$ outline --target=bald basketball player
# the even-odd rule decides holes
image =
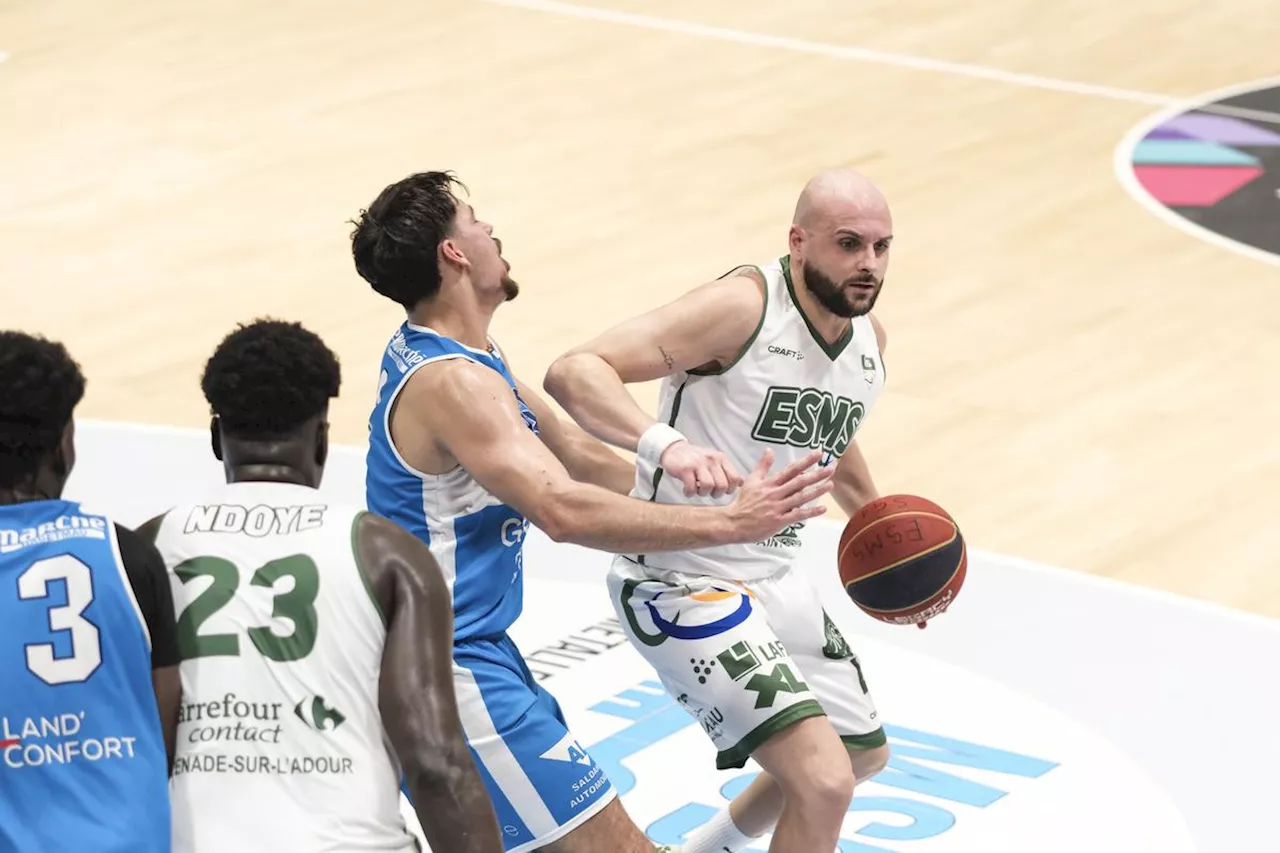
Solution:
[[[754,458],[767,447],[787,462],[819,449],[824,466],[834,467],[834,498],[850,515],[878,495],[854,435],[879,396],[884,382],[884,330],[870,313],[883,284],[893,235],[889,207],[876,186],[854,171],[828,171],[810,180],[799,198],[789,234],[789,254],[758,266],[745,266],[602,334],[555,361],[543,386],[584,429],[611,445],[638,452],[634,496],[661,504],[718,506],[731,499]],[[831,853],[856,784],[884,768],[889,750],[859,663],[795,560],[803,535],[803,522],[758,542],[701,549],[617,553],[609,576],[613,602],[635,648],[651,663],[672,695],[701,722],[718,750],[718,768],[740,768],[752,757],[766,770],[720,815],[686,840],[685,853],[734,852],[773,827],[772,853]],[[642,412],[624,385],[662,379],[659,419]],[[710,671],[694,672],[690,660],[716,662]]]
[[[611,551],[709,547],[770,537],[822,512],[812,501],[830,489],[830,471],[816,466],[821,454],[788,454],[793,462],[775,475],[767,473],[773,454],[765,451],[733,500],[716,507],[666,506],[628,498],[634,468],[575,425],[562,421],[532,389],[520,382],[488,332],[492,316],[519,291],[492,230],[456,192],[461,186],[446,172],[415,174],[385,188],[361,215],[352,238],[356,269],[378,293],[402,304],[408,316],[392,336],[382,359],[378,396],[371,416],[366,491],[369,509],[400,523],[430,546],[452,586],[454,609],[454,677],[462,721],[502,826],[506,853],[653,853],[654,846],[626,815],[609,779],[572,734],[556,701],[533,677],[507,632],[522,609],[523,540],[530,520],[555,540]]]

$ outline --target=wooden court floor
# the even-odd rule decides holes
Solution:
[[[1273,0],[1103,0],[947,2],[585,0],[576,7],[544,0],[367,3],[9,0],[0,6],[0,170],[0,255],[4,260],[3,324],[65,339],[90,376],[84,417],[196,426],[207,420],[196,380],[204,358],[235,322],[270,315],[301,320],[323,334],[344,361],[344,395],[331,415],[338,440],[363,443],[380,350],[400,315],[353,274],[345,223],[386,184],[418,169],[453,168],[469,185],[479,214],[494,223],[525,292],[497,315],[496,332],[519,372],[534,384],[561,349],[735,265],[781,255],[794,197],[809,174],[825,166],[855,165],[885,188],[895,216],[894,260],[877,312],[889,330],[887,393],[859,435],[882,490],[928,495],[955,513],[971,545],[1280,616],[1280,391],[1280,269],[1196,240],[1152,215],[1123,190],[1111,167],[1116,144],[1163,103],[1276,74],[1280,10]]]

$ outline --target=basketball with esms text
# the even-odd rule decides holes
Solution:
[[[933,502],[915,495],[897,494],[875,499],[858,510],[848,521],[840,538],[838,554],[839,575],[848,595],[860,609],[878,620],[894,624],[916,624],[920,626],[948,609],[964,583],[967,565],[966,546],[957,524],[947,511]]]

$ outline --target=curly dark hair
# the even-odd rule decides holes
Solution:
[[[75,408],[83,397],[86,383],[80,368],[62,344],[17,331],[0,331],[0,487],[13,488],[27,483],[37,475],[41,465],[58,447]]]
[[[225,435],[246,440],[285,440],[294,436],[307,421],[325,412],[330,399],[338,395],[341,380],[339,361],[322,339],[299,324],[271,319],[259,319],[248,325],[240,325],[223,340],[207,363],[201,381],[202,390]]]
[[[361,210],[351,237],[356,271],[380,294],[400,304],[407,310],[435,295],[440,289],[442,277],[437,255],[438,247],[450,233],[457,210],[456,188],[467,189],[451,172],[432,171],[414,174],[386,187],[366,210]]]

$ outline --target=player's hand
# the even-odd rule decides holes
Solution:
[[[794,524],[824,514],[827,508],[811,503],[832,490],[834,466],[817,467],[823,453],[814,451],[775,474],[769,473],[773,458],[772,451],[766,450],[753,472],[745,481],[734,501],[725,508],[730,514],[736,542],[756,542],[767,538]]]
[[[673,443],[665,450],[660,459],[660,464],[666,473],[680,480],[684,485],[684,494],[688,497],[695,495],[718,497],[734,492],[745,481],[723,453],[696,445],[686,440]]]

